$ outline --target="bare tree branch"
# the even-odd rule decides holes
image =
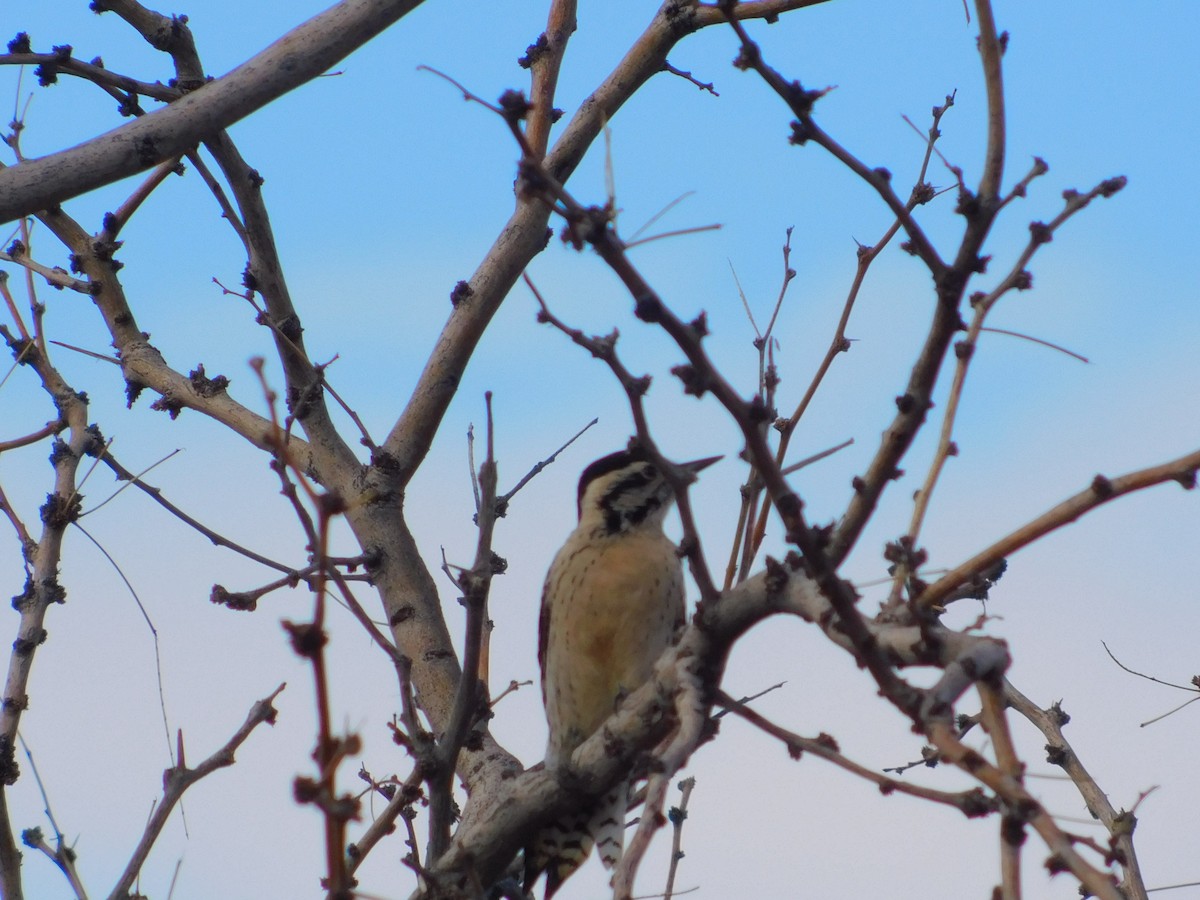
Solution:
[[[181,731],[179,735],[179,751],[176,765],[164,772],[163,793],[126,868],[109,895],[109,900],[126,900],[154,843],[186,790],[196,783],[219,769],[234,765],[236,752],[261,723],[273,724],[277,713],[272,703],[287,685],[281,684],[276,690],[253,705],[245,721],[223,746],[193,768],[187,768]]]
[[[1190,491],[1196,484],[1196,474],[1200,467],[1200,449],[1169,462],[1136,471],[1111,479],[1098,474],[1089,486],[1011,533],[939,578],[913,600],[923,609],[933,609],[946,600],[953,590],[984,570],[1045,535],[1076,520],[1081,516],[1123,495],[1174,480]]]
[[[188,152],[197,144],[322,73],[421,4],[421,0],[344,0],[299,26],[225,76],[202,85],[165,108],[149,114],[80,145],[0,171],[0,223],[31,214]],[[109,2],[104,5],[116,9],[138,5]]]

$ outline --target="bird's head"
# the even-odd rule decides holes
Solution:
[[[643,449],[635,447],[599,458],[584,470],[579,480],[578,503],[580,523],[602,527],[609,534],[631,531],[643,527],[661,528],[664,517],[674,499],[673,490],[665,477]],[[681,464],[682,468],[695,474],[718,460],[719,456]]]

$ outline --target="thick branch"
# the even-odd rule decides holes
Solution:
[[[481,335],[520,274],[545,245],[549,211],[539,202],[522,202],[518,207],[471,278],[454,289],[456,306],[442,332],[404,412],[390,432],[384,447],[396,458],[402,483],[417,469],[454,394]],[[714,7],[693,8],[668,0],[610,75],[581,105],[544,160],[545,169],[562,184],[566,182],[603,128],[631,96],[662,68],[675,44],[695,30],[725,21]],[[824,0],[790,0],[786,2],[746,3],[737,17],[773,16],[788,10],[814,5]]]
[[[184,154],[203,139],[227,127],[324,72],[418,6],[422,0],[346,0],[307,21],[228,74],[194,91],[173,104],[72,148],[0,171],[0,223],[36,212],[151,167],[164,160]]]

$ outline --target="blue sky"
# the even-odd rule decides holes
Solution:
[[[1179,0],[1132,12],[1127,3],[997,3],[998,26],[1012,34],[1005,60],[1010,139],[1006,185],[1024,174],[1035,154],[1051,165],[995,232],[993,283],[1024,242],[1028,223],[1057,214],[1061,192],[1123,173],[1129,188],[1075,217],[1033,261],[1034,290],[1004,298],[990,323],[1059,343],[1090,358],[1088,365],[1015,338],[986,334],[969,376],[957,443],[923,535],[934,566],[952,565],[1092,480],[1180,455],[1200,445],[1200,294],[1190,256],[1197,234],[1195,4]],[[314,357],[340,356],[330,376],[378,437],[402,407],[449,309],[449,289],[472,271],[511,211],[516,152],[501,122],[416,65],[441,68],[486,98],[526,83],[514,61],[541,30],[542,5],[496,0],[470,12],[430,2],[339,67],[231,129],[246,158],[262,172],[282,257]],[[626,234],[688,191],[660,228],[722,224],[720,231],[653,243],[634,251],[642,270],[681,315],[708,312],[713,356],[748,392],[756,362],[731,266],[761,322],[778,291],[784,230],[792,225],[794,281],[777,327],[784,408],[800,397],[830,337],[853,273],[855,240],[872,244],[890,223],[883,206],[818,149],[788,146],[788,112],[752,75],[732,69],[733,35],[713,29],[684,42],[670,62],[716,84],[717,98],[663,74],[612,121],[612,169]],[[1191,752],[1198,730],[1191,710],[1145,730],[1137,725],[1183,698],[1122,673],[1103,655],[1102,639],[1130,665],[1177,683],[1191,678],[1198,625],[1197,498],[1169,485],[1111,507],[1015,557],[990,606],[989,631],[1011,641],[1016,686],[1043,705],[1061,698],[1073,718],[1068,737],[1118,807],[1159,785],[1139,810],[1139,849],[1150,886],[1200,879],[1185,827],[1200,799]],[[182,858],[175,898],[317,896],[319,822],[291,804],[291,779],[309,766],[311,678],[287,648],[278,620],[307,614],[306,595],[279,595],[250,617],[208,606],[211,583],[243,588],[267,579],[128,491],[85,523],[133,580],[161,635],[169,715],[197,758],[222,743],[254,700],[288,680],[277,727],[253,735],[233,768],[200,785],[186,800],[189,839],[177,820],[145,870],[142,892],[161,897]],[[809,758],[796,764],[768,737],[732,721],[699,753],[681,882],[706,897],[880,894],[905,898],[984,897],[996,878],[996,827],[878,792]],[[534,300],[516,288],[482,343],[407,504],[427,557],[466,561],[474,550],[464,432],[483,419],[482,392],[494,390],[502,481],[511,482],[595,415],[601,423],[521,494],[496,541],[511,570],[495,587],[494,685],[535,678],[536,605],[546,564],[572,523],[575,476],[585,463],[623,443],[631,427],[622,394],[604,368],[534,319]],[[52,613],[24,725],[63,830],[78,837],[81,869],[93,893],[106,892],[139,832],[167,763],[154,683],[153,648],[133,602],[103,558],[76,534],[63,575],[71,601]],[[837,1],[750,29],[773,65],[811,87],[837,86],[817,107],[823,128],[904,185],[915,176],[923,145],[901,116],[926,128],[929,108],[957,89],[939,148],[974,181],[982,155],[983,96],[973,37],[957,0],[922,1],[904,7]],[[261,408],[247,359],[270,348],[250,309],[211,283],[237,284],[245,260],[197,178],[171,179],[125,231],[123,279],[142,326],[177,367],[227,374],[239,399]],[[262,458],[193,413],[170,424],[144,401],[126,413],[115,367],[60,353],[122,463],[136,470],[181,447],[150,479],[198,518],[265,553],[298,560],[304,546]],[[795,442],[797,458],[854,437],[854,447],[794,478],[816,520],[836,517],[886,425],[932,307],[928,278],[916,262],[892,248],[877,261],[849,327],[853,350],[838,359]],[[656,376],[649,403],[658,440],[680,458],[726,453],[695,494],[712,567],[722,568],[738,499],[737,437],[711,401],[681,397],[668,371],[679,359],[666,339],[630,316],[628,298],[596,258],[553,245],[529,270],[557,314],[588,331],[621,330],[625,364]],[[750,634],[731,659],[727,690],[740,695],[786,680],[759,708],[800,734],[833,733],[850,756],[878,768],[918,758],[919,746],[898,714],[879,708],[869,680],[807,625],[774,620]],[[6,25],[147,80],[169,77],[168,67],[115,17],[91,15],[84,0],[8,0]],[[365,736],[364,762],[376,775],[406,770],[383,726],[398,704],[392,677],[347,616],[334,627],[336,717]],[[187,11],[208,71],[219,76],[324,6],[296,1],[285,10],[213,0]],[[583,4],[557,104],[572,111],[650,18],[653,3]],[[120,124],[110,100],[66,77],[51,90],[35,90],[23,143],[27,155],[50,153]],[[881,544],[903,530],[933,446],[931,429],[850,561],[848,575],[864,583],[881,576]],[[536,689],[503,700],[496,734],[529,764],[540,758],[545,733]],[[86,298],[42,292],[53,337],[100,351],[108,344]],[[2,485],[30,519],[48,483],[41,449],[0,458]],[[0,392],[0,417],[16,434],[50,415],[21,371]],[[1041,846],[1028,842],[1026,897],[1072,898],[1072,884],[1043,876]],[[598,145],[570,185],[583,202],[603,202],[605,157]],[[409,892],[390,857],[364,868],[363,889],[390,898]],[[74,201],[68,209],[92,229],[135,181]],[[949,195],[921,212],[944,253],[960,228]],[[27,853],[30,897],[67,897],[67,887],[49,864]],[[1085,815],[1068,784],[1033,781],[1055,814]],[[40,802],[28,778],[13,793],[19,826],[41,824]],[[1036,733],[1016,728],[1035,774],[1049,774]],[[12,540],[0,544],[0,570],[17,593],[20,566]],[[640,885],[653,892],[669,848],[660,838]],[[571,896],[600,896],[604,878],[593,863]],[[945,789],[964,785],[955,773],[918,771],[909,776]],[[0,69],[0,106],[16,96],[16,72]],[[95,502],[108,494],[109,477],[98,471],[84,492]],[[979,614],[974,605],[950,614],[962,626]],[[936,162],[929,180],[944,187],[952,176]],[[44,235],[34,252],[62,261]]]

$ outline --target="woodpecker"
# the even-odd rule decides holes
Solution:
[[[539,626],[539,659],[543,697],[550,730],[545,765],[552,769],[568,766],[572,753],[613,713],[620,700],[650,679],[656,662],[684,622],[684,589],[682,568],[677,548],[663,532],[663,522],[674,498],[671,486],[644,450],[636,447],[600,458],[583,470],[578,487],[578,524],[552,562],[544,585]],[[542,830],[526,853],[526,891],[544,869],[547,874],[545,897],[549,900],[567,877],[586,860],[594,843],[605,867],[611,869],[621,858],[630,782],[616,785],[593,809],[581,809]],[[695,474],[721,457],[711,457],[682,465]]]

